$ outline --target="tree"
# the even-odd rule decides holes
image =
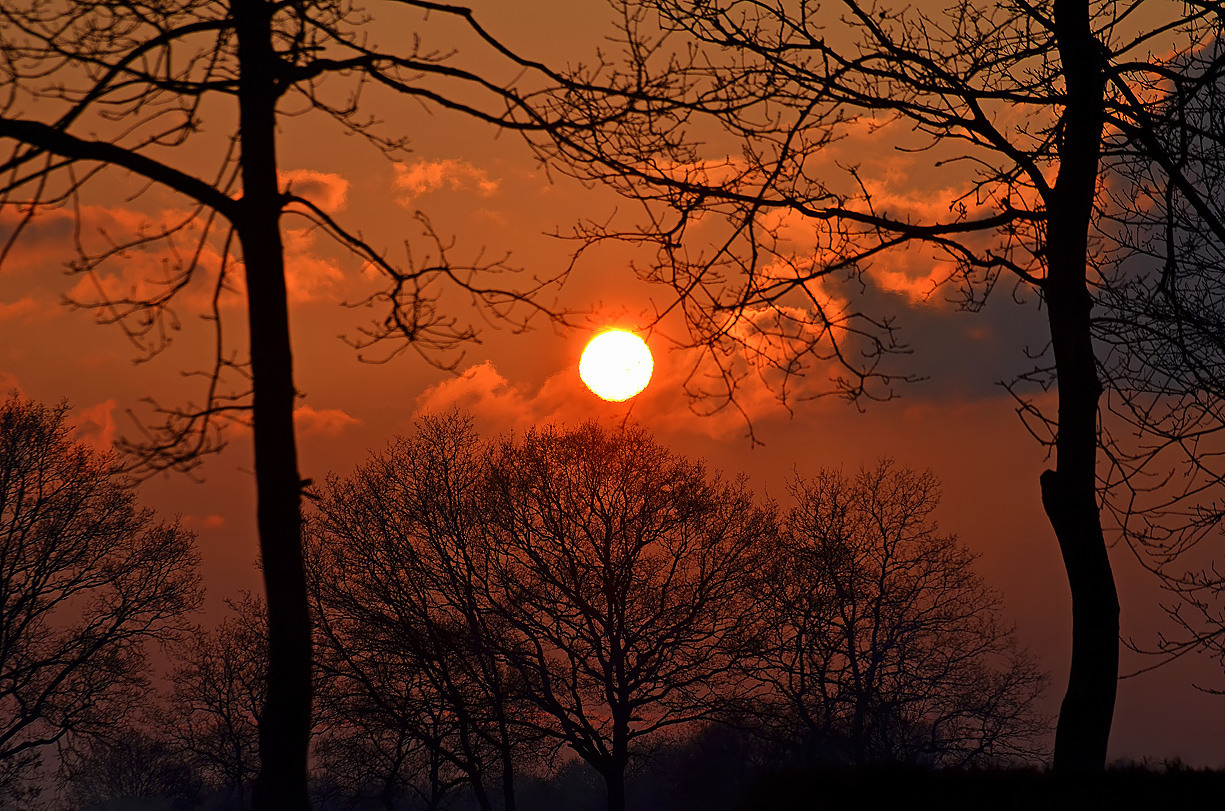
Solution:
[[[93,809],[132,808],[187,810],[199,807],[204,794],[200,776],[180,757],[183,752],[162,736],[133,726],[118,729],[103,737],[93,738],[63,752],[61,759],[67,793],[73,808],[89,811]]]
[[[466,782],[464,776],[447,761],[443,747],[431,745],[443,735],[434,735],[423,741],[410,731],[421,728],[424,722],[415,716],[411,722],[388,723],[388,708],[380,706],[374,711],[355,700],[335,705],[348,711],[348,715],[327,728],[314,747],[320,764],[320,775],[316,782],[323,785],[328,807],[337,802],[358,808],[375,803],[390,811],[402,806],[405,797],[415,797],[424,808],[436,811]],[[400,719],[418,715],[421,706],[411,700],[390,712],[399,712]],[[445,719],[437,719],[440,733],[449,727]]]
[[[796,478],[790,487],[794,499],[764,573],[762,624],[766,641],[755,663],[758,676],[769,688],[766,717],[801,756],[854,763],[899,762],[954,766],[997,764],[1011,757],[1033,757],[1045,727],[1032,706],[1046,681],[1031,657],[1018,649],[1011,629],[1001,619],[1000,599],[970,569],[975,556],[952,536],[940,534],[932,515],[941,497],[938,483],[931,471],[916,471],[885,461],[852,475],[825,469],[810,479]]]
[[[481,443],[464,417],[423,418],[416,437],[398,442],[347,479],[331,481],[321,505],[322,576],[312,579],[324,588],[319,626],[333,648],[339,677],[361,682],[388,707],[398,706],[390,686],[420,686],[419,702],[436,702],[435,714],[407,713],[408,719],[449,718],[457,729],[431,741],[425,728],[414,733],[465,772],[483,808],[488,807],[482,774],[502,766],[502,800],[512,808],[514,773],[544,752],[568,746],[604,777],[610,810],[625,808],[625,769],[643,741],[668,729],[687,729],[716,717],[747,683],[735,666],[752,629],[752,601],[746,592],[761,544],[774,528],[772,513],[756,504],[742,481],[725,482],[659,446],[640,428],[609,432],[589,423],[577,429],[546,428],[494,443]]]
[[[320,670],[330,687],[322,699],[324,716],[332,720],[320,746],[335,756],[329,768],[347,783],[380,784],[379,796],[388,808],[398,794],[411,788],[428,803],[437,803],[461,782],[471,790],[480,808],[491,811],[498,795],[506,811],[516,808],[516,774],[536,765],[540,752],[539,735],[530,728],[539,712],[522,698],[517,682],[494,641],[511,632],[507,624],[481,596],[481,582],[488,576],[483,537],[484,448],[467,417],[456,414],[419,420],[416,434],[375,455],[347,478],[330,477],[311,525],[308,576],[319,638]],[[377,754],[358,761],[354,750],[373,749]]]
[[[1097,335],[1110,379],[1117,382],[1106,392],[1106,405],[1118,430],[1104,424],[1102,437],[1110,456],[1105,503],[1140,561],[1156,572],[1173,599],[1163,605],[1176,629],[1137,647],[1159,655],[1158,664],[1196,650],[1225,663],[1225,631],[1219,598],[1222,575],[1211,545],[1225,517],[1220,485],[1225,477],[1219,438],[1225,434],[1225,278],[1222,273],[1225,239],[1220,213],[1225,208],[1219,192],[1225,179],[1225,113],[1221,106],[1222,81],[1210,66],[1221,60],[1224,44],[1218,35],[1196,52],[1185,54],[1167,92],[1150,87],[1146,137],[1156,143],[1171,169],[1142,155],[1119,161],[1111,194],[1115,212],[1110,233],[1121,270],[1104,295],[1106,312],[1097,322]]]
[[[1094,344],[1094,306],[1112,280],[1092,242],[1108,206],[1103,191],[1109,168],[1129,154],[1165,178],[1204,223],[1220,222],[1219,207],[1155,137],[1150,105],[1184,89],[1217,86],[1225,63],[1215,43],[1221,21],[1219,3],[1189,2],[1182,11],[1067,0],[953,5],[940,12],[845,0],[833,11],[808,2],[629,0],[614,4],[623,11],[626,63],[601,69],[651,76],[664,89],[668,113],[644,102],[614,132],[603,128],[576,142],[542,142],[541,152],[580,177],[603,180],[646,207],[645,226],[621,229],[587,223],[576,234],[585,243],[618,236],[656,245],[658,258],[642,275],[674,288],[692,338],[723,371],[729,399],[746,368],[727,360],[745,356],[787,393],[807,366],[830,368],[836,390],[852,398],[888,397],[899,375],[883,363],[899,346],[892,321],[854,307],[873,300],[870,267],[900,249],[926,250],[936,268],[932,282],[953,285],[964,306],[975,310],[1002,277],[1037,295],[1045,311],[1050,343],[1043,366],[1025,379],[1056,389],[1058,401],[1051,414],[1014,386],[1026,424],[1054,451],[1054,467],[1041,475],[1042,504],[1059,543],[1072,597],[1072,661],[1056,734],[1054,765],[1059,771],[1095,771],[1104,768],[1118,675],[1119,607],[1098,505],[1098,431],[1104,378]],[[947,215],[908,209],[858,166],[822,159],[847,136],[866,144],[929,155],[935,195],[948,202]],[[784,221],[806,230],[803,248],[789,243]],[[727,226],[712,237],[713,213]]]
[[[258,719],[264,705],[268,653],[264,603],[248,593],[229,603],[229,614],[211,631],[197,626],[174,650],[169,696],[161,713],[165,736],[213,790],[223,791],[232,807],[247,807],[248,790],[259,772]]]
[[[626,766],[642,742],[663,730],[691,727],[717,717],[726,706],[743,697],[744,685],[735,667],[751,633],[754,603],[751,574],[760,563],[762,546],[775,529],[772,511],[758,506],[743,480],[725,482],[698,464],[671,454],[639,427],[608,431],[588,422],[575,429],[546,428],[527,432],[521,440],[503,439],[494,450],[482,499],[488,523],[481,595],[509,626],[507,636],[487,640],[520,676],[526,697],[551,719],[541,731],[572,749],[604,777],[609,811],[624,811]]]
[[[369,85],[510,130],[561,131],[591,122],[576,110],[571,121],[534,102],[532,94],[497,84],[458,58],[446,33],[437,47],[414,37],[396,53],[376,45],[388,28],[347,0],[292,2],[237,0],[132,5],[105,0],[65,3],[22,0],[0,6],[0,63],[6,92],[0,104],[0,137],[12,150],[1,166],[0,201],[16,218],[0,259],[35,219],[55,208],[76,206],[107,177],[106,192],[159,190],[181,207],[128,233],[106,233],[99,248],[79,240],[75,271],[86,273],[130,250],[167,246],[166,275],[80,305],[96,307],[100,321],[120,323],[143,356],[158,352],[182,324],[175,309],[180,292],[194,286],[210,291],[205,316],[213,322],[215,352],[200,402],[179,407],[154,404],[164,421],[128,448],[137,452],[147,470],[191,468],[222,444],[225,424],[251,414],[259,540],[267,601],[269,648],[267,704],[260,716],[261,770],[254,794],[258,808],[304,808],[311,695],[311,638],[302,559],[301,490],[293,422],[294,384],[282,226],[284,217],[300,217],[384,274],[386,285],[366,303],[383,310],[358,343],[384,345],[391,356],[410,348],[448,364],[429,353],[472,338],[473,328],[439,308],[435,288],[447,284],[496,316],[518,319],[541,309],[531,299],[546,283],[487,283],[479,271],[503,269],[499,262],[472,268],[451,262],[423,216],[419,218],[435,253],[424,262],[397,262],[282,182],[278,157],[278,128],[308,125],[289,117],[312,114],[393,154],[405,144],[399,134],[384,135],[363,111],[361,91]],[[489,55],[526,83],[554,76],[542,65],[517,55],[484,31],[468,9],[421,0],[389,0],[378,5],[383,18],[416,12],[409,25],[420,32],[422,16],[453,24],[469,39],[475,65]],[[218,301],[239,280],[246,299],[246,345],[232,346]]]
[[[134,484],[123,476],[113,458],[99,455],[72,439],[64,406],[47,407],[13,396],[0,403],[0,774],[0,791],[16,794],[26,770],[36,765],[44,747],[83,736],[100,735],[122,722],[136,698],[149,689],[144,645],[151,640],[167,641],[186,629],[184,615],[197,607],[201,598],[193,536],[174,523],[166,523],[136,504]]]

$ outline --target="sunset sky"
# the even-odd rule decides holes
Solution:
[[[684,392],[698,358],[675,347],[679,335],[668,318],[646,331],[670,301],[669,292],[637,282],[629,263],[650,261],[626,246],[606,245],[582,255],[564,284],[542,300],[568,315],[569,326],[536,317],[526,333],[486,322],[451,292],[442,305],[480,328],[479,341],[433,359],[456,370],[440,371],[410,349],[379,363],[363,362],[345,339],[359,339],[372,311],[352,306],[375,288],[364,264],[290,216],[284,222],[289,261],[302,475],[317,480],[345,472],[395,435],[410,432],[416,415],[456,407],[470,410],[488,435],[549,422],[636,421],[652,429],[662,443],[732,475],[747,472],[758,491],[785,504],[787,478],[829,466],[852,469],[887,455],[908,466],[933,469],[945,484],[940,525],[980,553],[979,571],[1002,595],[1022,641],[1040,656],[1051,677],[1045,704],[1053,718],[1066,683],[1070,618],[1068,591],[1056,541],[1040,506],[1038,482],[1046,451],[1024,430],[1009,394],[998,384],[1032,367],[1026,352],[1044,346],[1044,316],[1033,297],[1017,304],[1004,284],[981,313],[962,313],[931,285],[940,271],[917,254],[881,263],[869,274],[866,294],[882,314],[894,316],[913,352],[892,360],[894,370],[926,378],[898,388],[898,398],[859,409],[834,397],[780,404],[771,388],[751,380],[737,395],[746,416],[713,400],[691,400]],[[568,265],[575,244],[556,238],[583,217],[603,222],[626,206],[611,191],[584,186],[543,169],[520,139],[454,114],[372,92],[366,100],[386,131],[409,136],[411,151],[392,160],[320,117],[286,118],[280,147],[284,180],[292,189],[402,259],[406,242],[417,260],[428,261],[431,247],[413,213],[425,212],[458,263],[505,259],[527,277],[557,277]],[[63,300],[146,288],[167,261],[162,246],[110,260],[94,280],[65,273],[76,238],[97,250],[113,234],[185,216],[184,201],[154,189],[132,200],[119,172],[86,190],[78,235],[70,209],[38,216],[0,271],[0,388],[46,402],[68,401],[81,437],[104,451],[120,435],[135,436],[145,396],[170,404],[200,398],[202,381],[182,374],[208,364],[212,326],[204,321],[211,283],[205,277],[181,293],[176,309],[181,327],[166,350],[146,362],[116,326],[98,326],[95,312],[64,306]],[[245,432],[233,429],[229,449],[189,476],[161,475],[142,484],[143,500],[198,533],[211,616],[240,589],[259,590],[251,451]],[[1225,687],[1225,676],[1203,661],[1188,659],[1121,683],[1110,757],[1182,760],[1225,767],[1225,699],[1198,692],[1191,683]],[[561,3],[475,3],[479,20],[522,52],[554,65],[589,59],[611,21],[601,0]],[[611,327],[643,330],[656,364],[647,390],[627,403],[604,403],[585,388],[578,377],[578,357],[594,332]],[[895,211],[946,206],[947,190],[931,184],[919,157],[873,152],[879,141],[865,138],[836,147],[857,157]],[[1111,552],[1121,596],[1123,634],[1149,644],[1162,625],[1159,590],[1120,544]],[[232,112],[217,106],[204,111],[204,138],[219,147],[232,125]],[[231,293],[220,305],[237,348],[245,328],[241,292]],[[220,159],[203,147],[188,159],[207,177]],[[803,222],[782,224],[798,252],[804,248]],[[1124,673],[1153,663],[1124,651]],[[0,234],[11,229],[16,212],[2,209]],[[382,360],[378,346],[363,354]]]

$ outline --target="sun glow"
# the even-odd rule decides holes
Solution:
[[[645,342],[634,333],[624,330],[611,330],[599,334],[589,342],[580,359],[579,371],[582,381],[592,392],[603,399],[614,402],[624,401],[636,395],[644,389],[649,381],[653,370],[652,356]]]

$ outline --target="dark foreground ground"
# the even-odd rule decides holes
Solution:
[[[1103,774],[1077,777],[1056,776],[1041,768],[1022,768],[937,771],[905,766],[849,767],[810,765],[778,768],[756,765],[736,746],[705,745],[660,754],[628,776],[627,797],[629,811],[926,811],[1013,811],[1129,811],[1136,808],[1165,811],[1203,811],[1225,807],[1225,770],[1193,769],[1178,762],[1114,764]],[[604,781],[584,764],[572,763],[547,781],[524,785],[518,795],[520,811],[604,811],[606,806]]]
[[[1225,797],[1225,771],[1195,770],[1172,764],[1110,768],[1105,774],[1078,778],[1059,777],[1037,770],[953,771],[934,772],[902,767],[794,769],[757,775],[744,781],[734,764],[725,763],[696,781],[693,773],[657,771],[646,779],[634,780],[627,799],[629,811],[951,811],[963,809],[978,811],[1129,811],[1143,808],[1158,811],[1197,811],[1220,808]],[[607,807],[603,783],[587,769],[572,767],[546,782],[526,783],[517,794],[519,811],[604,811]],[[88,804],[51,802],[36,807],[61,811],[243,811],[247,802],[226,796],[178,800],[131,795]],[[319,811],[386,811],[387,805],[373,797],[357,804],[316,796],[314,806]],[[442,806],[450,811],[471,811],[477,807],[470,797],[454,796]],[[394,811],[422,811],[425,805],[402,796]],[[26,806],[9,804],[0,796],[0,810],[25,811]]]
[[[1073,778],[1035,771],[924,772],[897,768],[830,771],[792,771],[761,778],[748,787],[734,807],[737,811],[794,811],[884,809],[911,811],[918,809],[974,809],[978,811],[1030,810],[1125,811],[1132,809],[1182,809],[1219,808],[1225,799],[1225,772],[1190,769],[1174,766],[1113,768],[1101,775]]]

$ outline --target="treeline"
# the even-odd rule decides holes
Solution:
[[[757,769],[898,763],[921,768],[1037,763],[1049,728],[1033,707],[1045,681],[1034,660],[1018,647],[995,594],[972,572],[973,554],[932,518],[941,494],[934,475],[885,461],[851,474],[830,470],[792,479],[786,505],[761,500],[742,478],[728,479],[666,449],[641,428],[547,427],[492,439],[481,439],[463,414],[420,419],[414,436],[397,440],[346,477],[331,476],[315,493],[307,520],[307,571],[316,641],[312,784],[321,807],[525,809],[603,807],[620,811],[648,790],[659,809],[664,788],[692,807],[730,806]],[[63,412],[11,398],[0,413],[0,546],[4,608],[0,688],[0,774],[9,797],[30,786],[38,755],[59,749],[59,795],[73,808],[104,808],[120,798],[158,800],[166,807],[244,807],[258,767],[258,718],[263,706],[267,655],[263,603],[244,595],[214,628],[188,627],[187,616],[200,600],[190,535],[134,508],[131,487],[107,459],[96,459],[68,436]],[[78,485],[104,492],[140,519],[121,542],[100,530],[116,511],[74,494]],[[149,678],[145,642],[165,641],[173,665],[160,688]],[[52,649],[81,649],[70,678]],[[68,559],[59,554],[68,525],[81,548]]]

